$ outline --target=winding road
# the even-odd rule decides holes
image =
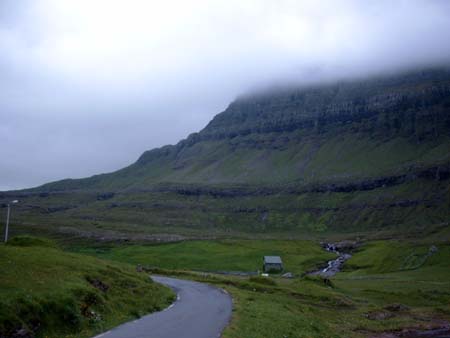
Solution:
[[[177,293],[177,300],[169,307],[163,311],[151,314],[134,321],[126,323],[93,338],[206,338],[215,338],[220,337],[221,333],[230,320],[232,308],[232,300],[230,296],[222,290],[202,283],[159,276],[153,276],[152,279],[156,282],[161,283],[170,287]]]

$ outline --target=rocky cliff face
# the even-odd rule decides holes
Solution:
[[[422,139],[430,136],[435,137],[449,131],[450,119],[448,112],[450,108],[450,71],[428,71],[394,77],[363,81],[338,83],[331,85],[308,88],[277,90],[277,92],[244,97],[237,100],[230,105],[227,110],[215,117],[203,131],[191,137],[198,140],[232,138],[241,135],[302,131],[306,134],[322,133],[343,127],[351,123],[354,132],[365,132],[416,137]]]

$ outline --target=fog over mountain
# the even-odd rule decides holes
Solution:
[[[31,1],[1,0],[0,5],[0,122],[0,190],[24,188],[67,177],[80,177],[114,170],[134,162],[143,151],[179,140],[204,127],[213,116],[224,109],[238,95],[274,84],[306,84],[446,64],[450,63],[450,2],[444,0],[312,1],[164,1],[51,0]]]

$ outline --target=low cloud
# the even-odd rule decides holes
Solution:
[[[114,170],[131,163],[145,150],[176,141],[203,127],[217,113],[226,108],[229,101],[243,92],[277,82],[293,82],[305,83],[448,63],[450,59],[450,2],[444,0],[312,1],[197,1],[81,0],[65,1],[53,0],[31,1],[3,0],[0,4],[0,135],[2,164],[0,168],[0,190],[28,187],[67,177],[80,177]]]

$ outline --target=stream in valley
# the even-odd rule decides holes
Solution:
[[[325,278],[333,277],[336,273],[340,272],[343,265],[346,261],[352,257],[349,251],[355,247],[353,243],[350,244],[346,242],[341,242],[339,243],[324,243],[323,246],[325,250],[335,253],[338,256],[335,259],[328,261],[327,266],[324,268],[311,272],[310,275],[319,275]]]

